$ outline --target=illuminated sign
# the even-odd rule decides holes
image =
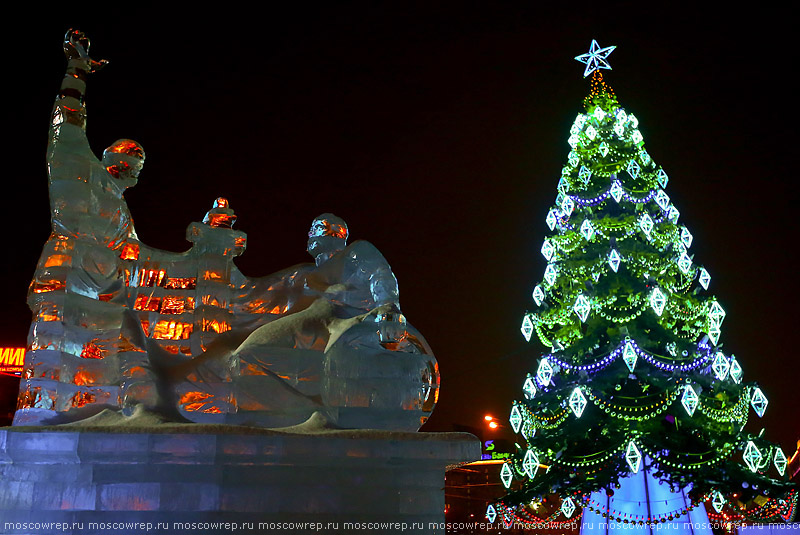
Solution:
[[[0,348],[0,373],[7,374],[21,375],[25,352],[25,348]]]
[[[481,454],[481,460],[500,460],[510,458],[511,454],[510,452],[503,452],[495,451],[495,447],[494,440],[489,440],[484,442],[484,451],[486,452]]]

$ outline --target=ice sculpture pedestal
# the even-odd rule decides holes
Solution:
[[[131,529],[109,530],[110,523],[148,522],[153,533],[232,533],[230,529],[214,530],[211,522],[237,522],[236,533],[278,532],[269,523],[318,522],[314,530],[282,529],[294,533],[344,533],[365,531],[364,523],[398,523],[377,530],[382,533],[400,533],[405,522],[407,532],[414,522],[428,533],[444,533],[444,529],[429,527],[429,521],[444,526],[444,472],[448,465],[479,458],[479,440],[467,433],[421,433],[357,430],[303,429],[305,424],[286,431],[211,425],[168,424],[150,429],[120,426],[103,430],[89,427],[17,427],[0,429],[0,534],[20,533],[11,524],[19,522],[66,522],[70,528],[28,530],[32,533],[132,533]],[[176,529],[175,522],[195,523],[197,529]],[[360,530],[346,523],[359,523]]]

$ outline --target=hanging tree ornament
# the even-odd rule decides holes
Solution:
[[[554,230],[556,224],[558,220],[557,212],[553,209],[551,209],[548,213],[546,220],[547,225],[551,231]]]
[[[593,141],[597,136],[598,134],[597,130],[591,125],[590,125],[586,128],[585,133],[589,139]]]
[[[589,52],[575,57],[574,59],[587,65],[586,66],[583,77],[587,77],[593,72],[600,69],[606,69],[611,70],[611,65],[607,62],[607,58],[616,47],[613,46],[602,48],[598,45],[597,41],[593,39],[590,48]]]
[[[634,143],[638,145],[639,144],[643,141],[643,137],[639,130],[633,130],[632,135],[631,133],[631,138]]]
[[[576,300],[573,306],[573,310],[578,316],[582,322],[585,322],[588,316],[591,309],[591,305],[587,299],[583,294],[580,294]]]
[[[486,515],[485,515],[487,519],[488,519],[490,524],[494,522],[497,516],[497,514],[494,505],[490,504],[487,508]]]
[[[539,460],[537,455],[532,449],[528,449],[525,454],[523,459],[522,466],[526,474],[530,479],[534,478],[538,470],[539,466]]]
[[[721,351],[717,352],[714,360],[712,364],[712,368],[718,380],[722,381],[727,377],[730,369],[730,362]]]
[[[684,250],[681,255],[678,261],[678,267],[684,274],[688,274],[690,272],[692,265],[692,261],[687,252]]]
[[[627,171],[629,175],[633,178],[637,178],[639,175],[641,167],[635,160],[630,160],[627,167]]]
[[[513,477],[513,473],[510,467],[508,462],[504,463],[500,473],[500,477],[503,484],[505,488],[509,489]]]
[[[566,518],[570,518],[575,511],[576,507],[571,497],[567,497],[562,503],[561,507],[561,511]]]
[[[662,210],[668,210],[669,202],[669,196],[661,189],[659,189],[655,197],[655,201]]]
[[[781,476],[783,476],[785,472],[788,463],[786,457],[784,453],[780,447],[776,447],[773,461],[776,468]]]
[[[561,208],[564,216],[569,218],[572,213],[574,209],[575,204],[571,197],[565,196],[561,204]]]
[[[768,404],[768,400],[759,387],[755,387],[753,390],[751,400],[751,404],[754,410],[759,417],[763,417]]]
[[[580,159],[578,154],[573,150],[568,155],[568,162],[570,166],[575,167],[579,163]]]
[[[610,195],[614,198],[615,202],[619,203],[620,199],[621,199],[624,192],[618,180],[614,179],[613,183],[610,189]]]
[[[679,219],[680,213],[676,207],[674,205],[670,205],[667,215],[667,218],[674,223],[677,223],[678,219]]]
[[[648,239],[651,237],[651,232],[654,226],[653,220],[648,213],[644,213],[639,219],[639,225],[643,232],[644,232]]]
[[[689,231],[687,227],[683,226],[681,229],[681,239],[686,248],[692,247],[691,246],[693,239],[692,235]]]
[[[662,292],[660,288],[656,287],[651,293],[650,298],[650,302],[651,306],[658,316],[661,316],[663,312],[666,305],[667,300],[667,296]]]
[[[581,225],[580,230],[581,235],[588,241],[592,241],[595,236],[595,231],[593,226],[589,219],[585,219]]]
[[[628,464],[631,470],[634,474],[638,472],[641,466],[641,461],[642,457],[640,452],[633,440],[631,440],[628,444],[626,451],[625,457]]]
[[[603,121],[607,114],[606,113],[600,106],[596,107],[592,114],[599,125],[602,121]]]
[[[752,472],[757,472],[760,464],[761,464],[763,457],[762,453],[758,448],[752,441],[748,441],[745,451],[743,455],[743,459]]]
[[[645,166],[649,165],[651,161],[652,161],[650,156],[647,152],[647,151],[643,149],[639,152],[639,156],[642,162]]]
[[[545,281],[551,286],[553,285],[556,279],[558,272],[557,267],[553,264],[548,264],[545,270],[544,277]]]
[[[736,384],[740,384],[742,379],[743,374],[743,370],[741,366],[738,362],[734,355],[732,353],[730,360],[730,369],[729,374]]]
[[[657,174],[657,179],[659,183],[662,188],[666,188],[668,181],[668,176],[664,170],[660,168]]]
[[[515,433],[518,433],[523,420],[522,415],[518,406],[516,402],[515,402],[512,408],[511,412],[509,416],[509,421]]]
[[[711,279],[710,275],[705,268],[700,268],[699,275],[698,279],[702,287],[707,290]]]
[[[623,359],[628,368],[631,373],[633,372],[638,358],[638,356],[632,345],[630,341],[626,341],[623,352]]]
[[[612,249],[608,256],[608,261],[609,265],[614,272],[617,272],[621,261],[621,258],[619,254],[616,249]]]
[[[581,166],[579,173],[579,178],[586,184],[588,183],[591,177],[592,173],[592,171],[586,167],[585,166]]]
[[[684,392],[681,399],[681,403],[686,411],[690,417],[693,416],[698,404],[699,398],[697,394],[690,384],[684,387]]]
[[[553,374],[553,368],[546,357],[541,359],[537,371],[537,377],[544,386],[548,386],[550,384]]]
[[[542,289],[539,285],[538,285],[537,284],[532,294],[532,296],[537,306],[541,305],[544,299],[544,293]]]
[[[607,156],[609,152],[609,150],[608,145],[604,142],[602,142],[598,148],[603,157]]]
[[[541,250],[542,255],[549,261],[554,257],[556,249],[555,247],[549,239],[545,239],[543,243]]]
[[[570,408],[573,412],[577,418],[580,418],[586,406],[587,401],[580,387],[576,387],[571,394],[569,398],[569,404]]]
[[[712,501],[712,505],[714,509],[717,513],[721,513],[722,509],[726,502],[724,497],[720,491],[714,491]]]
[[[617,121],[614,126],[613,129],[616,135],[620,138],[624,138],[625,134],[625,127],[624,122],[621,122]]]
[[[523,385],[523,391],[526,399],[533,399],[537,391],[535,384],[530,374],[529,373]]]
[[[530,342],[532,334],[534,327],[530,315],[526,314],[523,319],[522,325],[521,327],[521,331],[526,341]]]

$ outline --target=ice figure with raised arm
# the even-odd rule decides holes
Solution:
[[[145,156],[140,144],[123,138],[110,146],[98,160],[86,139],[86,110],[84,100],[87,78],[107,62],[91,60],[87,36],[71,29],[63,44],[69,64],[53,109],[47,155],[52,232],[45,245],[27,296],[33,315],[14,425],[58,424],[94,417],[106,408],[121,419],[145,412],[166,421],[216,422],[273,427],[299,424],[318,411],[340,427],[416,430],[432,411],[438,396],[438,365],[424,337],[401,315],[396,278],[384,256],[369,241],[346,243],[350,233],[344,220],[324,213],[313,220],[306,248],[316,262],[294,266],[266,277],[248,278],[237,269],[233,259],[246,251],[246,233],[232,229],[237,218],[227,199],[220,196],[202,219],[187,225],[188,250],[179,254],[149,247],[138,239],[123,192],[136,184]]]

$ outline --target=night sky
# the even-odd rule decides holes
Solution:
[[[88,80],[88,137],[97,155],[116,138],[133,138],[143,145],[148,157],[138,185],[126,195],[141,241],[171,251],[186,251],[185,226],[201,219],[217,196],[226,196],[239,217],[236,228],[248,234],[248,250],[235,262],[245,274],[259,277],[311,259],[305,251],[306,231],[315,215],[331,211],[347,220],[352,239],[367,239],[381,250],[398,277],[403,313],[428,339],[440,364],[442,380],[440,402],[424,431],[447,431],[457,425],[478,427],[485,412],[505,417],[543,347],[525,342],[518,328],[546,264],[539,250],[547,228],[545,221],[568,150],[568,131],[590,86],[574,57],[587,51],[593,37],[602,46],[617,45],[604,76],[627,111],[637,115],[648,152],[671,176],[667,191],[695,238],[691,250],[712,275],[711,289],[727,311],[721,341],[743,364],[746,380],[758,381],[771,402],[762,421],[752,413],[748,429],[779,441],[789,456],[800,433],[797,337],[797,136],[794,37],[797,13],[759,8],[755,12],[721,13],[692,10],[644,11],[640,2],[542,9],[535,3],[338,4],[334,7],[260,8],[264,11],[176,16],[138,11],[91,20],[41,9],[4,32],[6,163],[3,323],[0,346],[25,345],[30,318],[25,294],[49,228],[45,150],[49,113],[65,67],[60,41],[68,27],[80,27],[92,40],[92,57],[110,59],[110,66]]]

